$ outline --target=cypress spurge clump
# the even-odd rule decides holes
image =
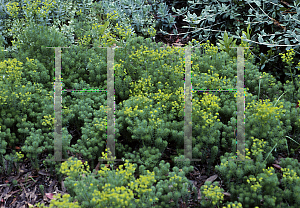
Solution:
[[[155,167],[153,173],[145,169],[145,166],[141,165],[138,172],[138,178],[135,178],[135,174],[137,166],[136,164],[130,164],[127,159],[124,165],[120,165],[116,170],[110,168],[102,163],[101,168],[96,175],[90,172],[87,162],[83,163],[76,158],[69,158],[67,162],[62,163],[60,170],[61,173],[66,175],[65,185],[70,195],[65,196],[59,201],[51,202],[57,206],[72,202],[77,201],[81,207],[151,207],[155,204],[159,207],[171,207],[178,203],[179,198],[183,198],[187,201],[190,197],[188,191],[189,183],[184,175],[191,170],[192,167],[184,167],[183,169],[173,168],[173,172],[169,172],[169,163],[165,164],[163,160],[159,165],[160,169]],[[103,152],[104,158],[108,157]]]
[[[281,181],[281,187],[284,191],[283,192],[283,198],[288,202],[286,203],[291,204],[295,207],[299,207],[300,205],[299,195],[300,191],[300,182],[299,178],[300,174],[300,167],[298,159],[288,158],[287,158],[280,160],[281,172],[280,176],[282,176]]]
[[[200,189],[202,194],[201,205],[204,207],[211,207],[218,206],[220,203],[221,201],[221,204],[224,197],[223,193],[224,191],[224,190],[218,186],[218,182],[214,182],[213,185],[211,181],[207,181]]]
[[[254,142],[251,148],[251,154],[248,148],[246,148],[246,159],[255,159],[250,161],[238,162],[228,160],[229,158],[233,159],[235,157],[229,157],[228,152],[226,154],[228,158],[221,157],[221,163],[216,169],[225,183],[229,193],[231,194],[231,201],[237,201],[242,203],[243,207],[277,207],[291,205],[291,207],[298,207],[300,204],[299,197],[300,183],[299,179],[300,167],[297,159],[286,158],[281,160],[279,165],[281,168],[277,174],[274,168],[266,166],[266,160],[263,159],[264,147],[266,143],[254,138]]]

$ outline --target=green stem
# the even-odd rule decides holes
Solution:
[[[274,107],[275,107],[277,103],[281,97],[281,96],[285,94],[285,91],[278,99],[274,105]]]
[[[30,176],[29,178],[31,178],[34,182],[38,182],[35,180]]]
[[[263,162],[264,163],[267,159],[272,151],[273,151],[277,144],[278,143],[276,143],[273,148],[268,154],[267,156]]]

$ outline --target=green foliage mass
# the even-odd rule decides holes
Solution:
[[[101,169],[95,174],[90,172],[89,167],[86,163],[84,164],[76,158],[70,158],[61,165],[60,172],[66,175],[65,184],[66,188],[70,190],[70,194],[64,195],[61,199],[59,194],[56,199],[51,201],[50,207],[56,206],[65,207],[75,200],[74,206],[81,207],[150,207],[156,205],[160,205],[156,207],[171,207],[175,205],[178,206],[178,200],[181,196],[187,200],[190,196],[187,190],[190,184],[185,176],[185,171],[190,171],[192,167],[185,169],[180,172],[178,168],[174,167],[172,172],[169,172],[170,165],[161,161],[159,165],[160,169],[156,167],[153,172],[146,170],[144,166],[140,166],[139,171],[139,177],[135,179],[135,170],[137,165],[130,163],[126,160],[124,165],[120,165],[116,170],[112,170],[105,165],[101,165]],[[174,203],[169,203],[170,199],[174,199]],[[156,187],[152,186],[157,182]],[[168,172],[168,176],[164,175]]]
[[[259,206],[272,207],[283,204],[299,207],[299,168],[297,163],[289,158],[281,161],[282,172],[276,173],[271,166],[280,151],[293,155],[298,148],[297,141],[287,139],[287,135],[295,137],[300,133],[300,108],[296,108],[296,104],[300,102],[299,88],[300,78],[292,76],[291,82],[281,83],[268,73],[259,71],[250,52],[246,50],[245,69],[245,148],[248,161],[240,162],[231,161],[236,151],[235,131],[236,120],[236,92],[213,92],[205,93],[200,90],[234,89],[237,81],[237,61],[233,50],[227,50],[229,46],[237,46],[235,41],[223,41],[221,51],[209,41],[202,44],[195,40],[189,41],[188,46],[195,46],[192,53],[192,132],[192,158],[200,158],[200,162],[175,160],[184,158],[184,114],[185,95],[184,82],[185,54],[183,48],[166,47],[161,48],[162,44],[154,44],[151,38],[138,37],[127,24],[116,20],[121,11],[101,14],[96,9],[100,4],[90,7],[88,3],[83,7],[70,8],[67,3],[53,4],[55,9],[48,5],[44,8],[47,12],[42,14],[36,3],[32,11],[25,14],[25,20],[15,18],[18,10],[13,7],[9,8],[10,18],[10,29],[15,29],[24,23],[22,30],[5,34],[15,39],[8,52],[0,50],[0,114],[0,160],[2,173],[9,174],[3,164],[5,158],[12,164],[18,160],[20,154],[8,149],[18,145],[26,157],[30,159],[35,168],[39,169],[39,157],[46,152],[48,159],[53,158],[54,146],[54,95],[53,90],[55,58],[53,48],[45,47],[70,47],[62,49],[62,89],[98,89],[103,91],[97,91],[62,93],[62,148],[63,158],[70,158],[70,154],[80,156],[82,160],[87,161],[85,170],[78,158],[70,159],[61,165],[56,162],[44,162],[60,177],[66,176],[65,185],[69,193],[58,200],[52,202],[52,206],[96,207],[115,206],[148,207],[168,207],[177,206],[181,198],[187,202],[191,197],[192,189],[186,175],[194,169],[191,164],[209,165],[208,175],[215,167],[231,194],[231,202],[226,206],[252,207]],[[115,142],[116,158],[125,159],[125,164],[114,171],[114,162],[109,166],[101,165],[101,170],[96,173],[90,173],[96,166],[106,148],[107,132],[107,47],[115,44],[121,47],[114,50],[115,125]],[[200,204],[205,207],[218,206],[222,204],[224,189],[220,188],[218,183],[206,183],[202,188],[203,197]],[[169,146],[177,151],[171,158],[175,162],[170,172],[170,164],[161,159]],[[67,7],[71,16],[76,17],[67,26],[65,18],[60,23],[57,17],[66,16],[58,9]],[[51,14],[56,14],[51,27],[39,21],[32,21]],[[73,139],[69,131],[70,126],[79,129],[81,136]],[[293,55],[290,51],[284,58],[292,75],[291,63]],[[153,27],[147,31],[152,38],[155,34]],[[239,46],[248,46],[244,41]],[[77,37],[78,44],[74,44]]]

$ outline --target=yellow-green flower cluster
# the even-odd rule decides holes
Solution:
[[[237,152],[237,156],[238,154],[240,158],[245,159],[251,159],[250,155],[251,157],[251,153],[248,148],[245,148],[245,152],[246,150],[245,155],[244,157],[243,153],[242,155],[238,149]]]
[[[18,61],[16,60],[18,59],[10,59],[6,60],[2,61],[4,62],[0,62],[0,80],[7,84],[5,85],[1,85],[0,87],[1,91],[0,100],[0,105],[7,104],[8,101],[11,101],[17,98],[18,99],[21,94],[16,93],[16,90],[19,86],[21,82],[22,76],[21,78],[22,71],[22,67],[23,63]],[[22,100],[22,104],[24,102],[23,98]],[[4,74],[5,78],[2,78]],[[26,95],[29,95],[28,91]],[[8,87],[9,90],[7,90]]]
[[[152,191],[151,187],[155,181],[156,183],[154,172],[147,171],[147,175],[142,175],[137,179],[135,179],[134,174],[137,165],[129,163],[126,159],[124,166],[120,165],[116,172],[112,171],[108,168],[106,166],[101,168],[98,172],[99,176],[104,178],[111,177],[115,174],[115,176],[118,180],[122,181],[123,186],[114,186],[108,183],[102,187],[102,191],[94,190],[93,197],[92,201],[96,204],[102,207],[108,206],[121,207],[134,207],[134,205],[139,204],[141,205],[147,201],[149,195]],[[156,197],[154,201],[151,197],[149,201],[151,204],[158,200]],[[122,168],[125,166],[125,169]]]
[[[76,202],[70,202],[70,198],[71,198],[69,194],[64,194],[61,198],[61,194],[56,194],[58,195],[54,196],[54,200],[51,200],[49,207],[51,208],[60,207],[68,207],[77,208],[81,208],[81,207],[76,200]]]
[[[24,95],[21,91],[18,96],[17,94],[16,96],[22,101],[19,103],[25,106],[25,105],[29,105],[28,104],[31,99],[30,94],[31,96],[31,92],[26,92]],[[26,86],[22,85],[22,89],[23,88]]]
[[[256,156],[260,154],[258,153],[263,153],[265,152],[264,148],[267,143],[267,142],[262,139],[263,140],[256,139],[258,138],[251,137],[252,141],[253,139],[253,144],[251,148],[251,152],[253,156]],[[247,152],[246,155],[250,156],[250,152],[248,148],[245,148],[246,152]],[[248,159],[250,159],[249,157]]]
[[[100,30],[100,33],[99,33],[101,36],[106,28],[105,25],[97,24],[99,23],[94,23],[92,26],[92,30]]]
[[[281,171],[283,172],[282,181],[282,182],[285,186],[290,185],[290,186],[294,185],[299,184],[300,180],[299,176],[297,176],[297,173],[293,170],[288,169],[290,168],[282,168]]]
[[[252,95],[248,92],[246,91],[249,91],[249,88],[244,88],[246,89],[245,92],[245,97],[248,97],[250,94],[250,96]],[[235,92],[234,95],[235,99],[237,96],[237,92]],[[243,95],[242,94],[242,96],[243,96]],[[246,108],[247,110],[247,107]],[[248,106],[248,108],[249,108],[249,107]]]
[[[80,10],[76,12],[76,15],[81,16],[83,14],[81,10],[80,8]]]
[[[119,18],[119,15],[115,9],[113,14],[111,13],[107,13],[107,18],[110,20],[116,20],[117,18],[118,16]]]
[[[71,112],[73,111],[68,108],[70,107],[62,106],[63,110],[64,108],[63,115],[69,115],[71,113],[73,113]]]
[[[177,96],[177,100],[171,102],[172,106],[171,113],[179,112],[182,108],[184,99],[184,91],[183,87],[178,87],[180,88],[176,91],[175,92],[175,96]]]
[[[99,44],[104,47],[109,47],[113,45],[115,43],[117,43],[116,36],[116,35],[112,33],[108,27],[111,19],[111,21],[112,21],[116,19],[118,16],[118,14],[117,13],[113,14],[108,13],[107,15],[107,19],[105,21],[104,19],[104,24],[94,23],[91,26],[92,32],[90,31],[86,32],[83,36],[84,37],[78,37],[79,43],[79,45],[88,46],[89,46],[90,42],[96,40],[99,42],[93,42],[93,44]],[[98,20],[101,22],[103,22],[103,20]],[[81,14],[81,9],[80,12],[77,14]],[[119,28],[116,26],[117,29],[121,29]]]
[[[48,125],[49,130],[53,129],[54,123],[54,119],[51,115],[47,116],[48,115],[44,116],[42,124],[43,126],[47,126]]]
[[[288,64],[288,67],[290,71],[290,75],[292,80],[292,82],[294,82],[292,74],[291,65],[295,62],[292,62],[293,58],[295,54],[294,50],[292,49],[291,49],[287,51],[288,52],[284,54],[280,53],[278,54],[282,55],[281,57],[283,61],[284,62]],[[299,68],[298,69],[299,71]]]
[[[223,208],[243,208],[242,205],[242,203],[234,201],[236,202],[233,203],[231,202],[226,205],[228,206],[223,206]],[[254,207],[257,208],[259,207]]]
[[[153,27],[152,25],[149,29],[148,27],[148,32],[150,36],[151,37],[155,37],[156,33],[156,31]]]
[[[245,148],[246,154],[245,159],[251,159],[251,156],[250,158],[251,154],[251,153],[248,148]],[[238,150],[237,150],[238,152],[240,151]]]
[[[109,47],[113,46],[113,44],[117,43],[116,37],[117,36],[113,34],[109,32],[110,33],[105,33],[101,36],[99,36],[99,40],[101,45],[103,45],[103,47]]]
[[[51,9],[55,7],[56,1],[54,0],[46,0],[43,2],[41,2],[41,0],[34,1],[28,0],[24,0],[24,3],[27,5],[21,8],[28,14],[31,12],[34,14],[42,16],[44,18],[46,18],[47,15]],[[29,20],[28,17],[29,16],[25,16],[26,20]],[[44,4],[41,6],[39,5]]]
[[[71,200],[71,196],[68,194],[64,194],[62,197],[60,193],[56,194],[58,195],[53,196],[54,199],[50,202],[49,208],[58,208],[56,207],[65,208],[70,208],[68,207],[77,208],[81,208],[77,201],[73,202],[69,201]],[[47,206],[45,206],[45,204],[38,202],[40,203],[35,204],[34,208],[47,208]]]
[[[121,28],[119,25],[119,23],[116,23],[116,26],[114,27],[114,31],[118,36],[118,37],[122,39],[123,41],[128,39],[131,35],[133,32],[131,28],[130,30],[130,26],[126,26],[125,30],[123,25]]]
[[[147,175],[141,175],[135,182],[135,183],[130,182],[129,186],[130,186],[132,190],[136,190],[137,191],[137,195],[140,199],[141,198],[150,194],[150,192],[152,192],[151,186],[152,186],[155,181],[156,183],[155,176],[154,172],[149,173],[151,172],[148,169],[147,171]],[[139,199],[138,200],[139,202]]]
[[[296,67],[300,72],[300,62],[298,62],[298,65]]]
[[[22,71],[22,67],[23,63],[19,61],[15,58],[13,59],[4,60],[3,62],[0,62],[0,71],[1,75],[5,75],[5,80],[7,80],[14,83],[15,84],[20,84],[21,77]]]
[[[244,52],[244,56],[246,60],[249,60],[253,58],[255,56],[253,55],[252,55],[249,49],[250,48],[245,48]],[[249,42],[245,41],[243,41],[244,37],[241,37],[241,41],[242,39],[240,46],[238,47],[249,47]]]
[[[131,207],[133,206],[134,196],[133,191],[129,189],[127,189],[123,186],[120,187],[110,188],[110,184],[105,184],[104,189],[102,192],[95,190],[92,201],[93,202],[98,205],[101,205],[102,207],[106,206],[121,207]]]
[[[213,126],[213,123],[216,121],[221,121],[216,117],[220,114],[218,112],[220,108],[220,107],[218,104],[219,101],[220,103],[220,98],[214,95],[210,94],[205,94],[201,100],[200,101],[200,107],[201,105],[203,110],[201,110],[201,111],[203,115],[203,118],[206,122],[204,128],[209,125]],[[198,111],[197,112],[198,114]]]
[[[134,86],[129,91],[131,96],[136,96],[137,100],[143,97],[150,97],[156,104],[156,109],[161,109],[165,112],[171,112],[172,115],[176,115],[178,116],[183,115],[184,95],[184,88],[180,86],[174,91],[175,80],[171,83],[165,82],[164,84],[159,80],[154,80],[149,76],[145,80],[144,78],[129,84]],[[184,72],[182,69],[184,65],[183,58],[179,58],[179,64],[174,63],[173,65],[165,63],[160,64],[161,60],[174,54],[179,52],[179,57],[183,57],[184,53],[183,48],[171,48],[169,47],[165,49],[148,49],[148,47],[143,45],[136,49],[133,45],[132,48],[134,51],[129,57],[131,61],[131,66],[136,66],[137,69],[141,62],[146,67],[146,71],[152,65],[151,69],[156,69],[155,73],[163,76],[168,71],[169,71],[179,78],[184,76]],[[207,101],[211,100],[209,103],[205,104],[208,111],[214,111],[214,115],[203,115],[204,119],[208,125],[212,125],[217,118],[218,114],[216,105],[215,96],[209,95]],[[139,115],[139,113],[148,112],[148,106],[139,106],[125,108],[125,114],[131,117],[135,117]],[[115,65],[117,73],[121,71],[125,74],[130,74],[130,68],[124,68],[124,61],[121,60],[117,65]],[[199,114],[201,110],[196,110],[199,105],[196,99],[193,99],[193,112],[198,111]],[[149,117],[156,117],[155,112],[151,111]],[[214,49],[206,47],[207,51],[212,50],[212,54],[216,52]],[[157,92],[154,91],[155,87],[158,88]],[[217,82],[213,78],[212,83]],[[158,69],[155,64],[160,65]],[[214,75],[218,77],[218,74]]]
[[[147,106],[147,103],[151,102],[149,98],[145,97],[146,96],[138,95],[140,96],[136,96],[134,100],[135,104],[132,106],[136,105],[135,106],[134,108],[125,106],[124,109],[125,107],[124,115],[125,115],[131,118],[136,118],[134,117],[140,116],[141,118],[146,120],[149,121],[149,124],[156,127],[162,123],[162,119],[158,117],[160,117],[160,115],[163,115],[161,107],[156,107],[155,111],[151,109],[155,106],[152,106],[151,104]],[[160,103],[156,104],[159,105]]]
[[[214,56],[218,53],[218,47],[213,45],[214,44],[210,44],[210,42],[208,39],[205,43],[199,44],[199,41],[198,41],[194,39],[193,39],[189,42],[189,46],[193,47],[197,46],[197,48],[202,49],[204,52],[204,54],[208,55],[213,57]],[[193,54],[192,52],[192,56],[193,58]]]
[[[268,177],[272,176],[274,172],[274,168],[272,167],[268,167],[267,169],[263,169],[263,171],[266,175],[267,174]]]
[[[150,96],[147,92],[151,91],[150,86],[153,86],[150,81],[151,81],[151,76],[143,82],[143,79],[134,86],[134,92],[130,91],[136,98],[137,103],[141,99],[143,103],[142,105],[136,105],[132,110],[132,106],[128,107],[123,107],[125,108],[124,115],[131,117],[136,117],[139,115],[146,117],[150,121],[157,122],[152,125],[156,126],[160,124],[161,119],[157,118],[158,112],[162,114],[161,109],[164,112],[168,112],[168,108],[174,115],[179,115],[179,113],[183,113],[184,97],[184,91],[183,87],[180,87],[173,93],[168,94],[168,93],[159,89],[157,93],[150,93]],[[209,94],[204,96],[200,103],[197,99],[193,98],[193,112],[200,114],[205,122],[204,127],[209,125],[213,126],[215,121],[221,121],[217,118],[219,114],[217,112],[220,108],[217,103],[221,100],[214,95]],[[148,106],[153,107],[150,103],[147,107],[146,101],[150,100],[146,97],[151,97],[156,103],[157,101],[156,108],[158,110],[148,111]],[[165,86],[169,86],[166,81]],[[157,84],[161,84],[160,80]],[[173,98],[177,98],[174,101]],[[172,95],[174,93],[175,97]],[[145,95],[142,94],[145,93]]]
[[[205,47],[203,47],[204,49],[206,54],[209,55],[213,56],[217,54],[218,52],[218,47],[213,45],[214,44],[209,44],[209,42],[211,41],[207,40],[207,43],[204,43],[200,45]]]
[[[254,139],[253,141],[253,145],[251,149],[252,150],[252,154],[255,156],[257,156],[260,152],[264,153],[264,146],[268,143],[263,141],[265,140]]]
[[[178,189],[179,184],[183,184],[182,179],[183,178],[179,176],[175,174],[173,174],[175,175],[169,178],[169,182],[170,186],[169,184],[170,191],[174,191],[174,188],[175,190]]]
[[[129,109],[126,105],[124,113],[125,115],[130,117],[133,118],[131,117],[136,117],[138,115],[138,111],[142,113],[143,113],[143,110],[138,110],[139,107],[137,104],[133,110],[132,107],[129,107]],[[137,99],[138,100],[140,99],[140,95]],[[147,109],[148,107],[146,106],[145,108]],[[142,102],[145,103],[145,102],[146,101]],[[149,106],[152,107],[152,106],[153,105]],[[144,106],[139,106],[141,107],[142,107]]]
[[[63,174],[65,174],[70,177],[77,178],[79,174],[86,174],[90,173],[89,166],[87,162],[87,160],[83,165],[82,161],[78,160],[75,160],[71,157],[66,161],[61,164],[60,172]],[[84,170],[84,169],[84,164],[86,168],[86,170]]]
[[[257,182],[257,180],[254,176],[250,175],[249,178],[248,180],[247,178],[247,183],[250,184],[251,184],[251,190],[254,192],[261,191],[262,186],[258,183],[261,182],[263,179],[261,176]]]
[[[20,152],[16,152],[17,157],[18,161],[21,161],[22,158],[24,158],[24,154],[21,153],[21,150]]]
[[[300,116],[298,120],[297,119],[295,123],[297,127],[298,126],[300,129]],[[300,100],[298,100],[298,105],[300,108]]]
[[[81,45],[85,46],[89,46],[90,42],[92,39],[90,36],[92,35],[90,35],[86,36],[85,34],[82,38],[80,37],[78,38],[80,47]]]
[[[112,44],[116,43],[120,40],[115,38],[117,37],[116,34],[117,34],[120,39],[124,42],[134,33],[131,28],[130,30],[130,25],[125,28],[124,27],[122,23],[120,27],[118,22],[116,25],[110,30],[107,33],[98,35],[99,37],[99,41],[104,47],[111,46],[112,46]],[[119,15],[115,9],[114,12],[115,13],[108,13],[107,16],[107,21],[114,22],[119,16]]]
[[[105,152],[102,152],[102,157],[100,158],[107,160],[109,160],[108,163],[108,164],[112,164],[115,162],[111,161],[112,160],[116,159],[116,157],[112,158],[112,154],[110,150],[108,149],[110,148],[104,150],[107,152],[103,153]],[[108,156],[109,154],[109,158]]]
[[[285,110],[283,110],[283,105],[282,105],[278,107],[273,106],[273,105],[268,98],[267,100],[261,101],[263,100],[259,100],[259,103],[256,103],[254,106],[255,101],[253,101],[245,108],[248,109],[252,107],[255,109],[255,113],[254,114],[256,118],[264,123],[265,123],[269,122],[267,121],[274,117],[280,119],[280,116],[281,112],[285,113]]]
[[[228,161],[227,159],[225,163],[221,162],[220,166],[223,166],[228,167]]]
[[[179,54],[179,61],[180,65],[177,65],[173,67],[168,65],[169,64],[160,64],[159,69],[155,68],[155,73],[158,73],[158,75],[163,75],[164,73],[165,72],[160,70],[169,70],[177,76],[183,77],[185,72],[181,69],[184,67],[184,59],[182,58],[184,55],[184,48],[169,48],[171,47],[156,49],[149,49],[147,46],[141,45],[139,49],[135,49],[134,45],[132,49],[135,51],[133,52],[129,55],[129,59],[133,62],[132,64],[136,66],[142,65],[147,67],[146,63],[153,64],[158,62],[162,60],[170,60],[170,57],[174,57],[174,54],[178,52]]]
[[[141,80],[138,81],[138,83],[130,83],[130,85],[134,85],[133,93],[132,90],[129,90],[129,91],[131,94],[131,96],[135,96],[142,95],[148,96],[148,92],[150,91],[152,87],[150,86],[154,86],[151,82],[151,77],[146,78],[144,82],[144,78],[142,76]],[[160,88],[159,91],[160,93],[154,93],[157,94],[161,94],[161,92]],[[153,98],[158,98],[158,96]],[[126,74],[125,70],[124,68],[124,71]],[[165,99],[167,99],[166,97]]]
[[[7,9],[7,10],[13,18],[17,18],[19,10],[20,10],[19,3],[15,2],[10,2],[6,5]]]
[[[20,4],[19,3],[13,2],[9,2],[7,5],[7,10],[9,11],[10,15],[12,18],[13,23],[12,27],[7,29],[9,33],[8,34],[14,38],[12,39],[18,38],[18,37],[25,27],[26,27],[31,23],[33,22],[34,18],[38,19],[42,18],[46,19],[47,15],[51,9],[55,7],[54,4],[56,3],[55,1],[51,2],[50,0],[46,0],[43,2],[39,1],[24,0],[24,4],[22,7],[16,7]],[[22,9],[25,15],[25,19],[21,18],[21,19],[17,18],[18,14],[21,9],[19,8],[23,8]],[[13,47],[19,47],[17,46],[23,43],[20,43],[16,44],[17,40],[12,40],[12,43]]]
[[[289,49],[291,50],[288,50],[285,54],[281,53],[278,54],[281,55],[282,60],[289,65],[293,64],[295,62],[292,62],[293,58],[293,57],[295,54],[294,49]]]
[[[123,165],[120,165],[118,169],[117,170],[116,175],[124,175],[125,180],[129,182],[130,181],[133,179],[134,179],[134,174],[133,176],[135,169],[135,165],[131,164],[132,163],[128,164],[128,159],[124,165],[126,169],[123,170]],[[103,169],[98,171],[98,173],[100,176],[107,177],[108,175],[108,171],[110,171],[111,170],[105,167]]]
[[[213,67],[214,68],[211,64],[210,68],[212,69],[211,71],[209,68],[208,73],[204,73],[205,77],[204,85],[200,85],[200,83],[197,83],[195,88],[199,88],[199,84],[201,87],[201,88],[210,89],[220,89],[225,88],[225,86],[229,85],[230,82],[231,81],[226,79],[226,76],[219,78],[219,74],[217,73],[213,73]],[[199,75],[195,74],[195,78],[196,77]]]
[[[124,165],[119,165],[119,167],[116,171],[111,169],[106,166],[102,166],[97,175],[98,181],[94,175],[89,172],[83,170],[83,166],[80,160],[69,158],[69,160],[63,163],[61,167],[60,172],[69,176],[66,180],[66,187],[70,189],[70,183],[74,189],[74,196],[82,206],[88,204],[94,207],[149,207],[159,200],[153,193],[152,186],[156,181],[154,172],[147,171],[146,175],[142,175],[136,180],[134,174],[136,168],[136,164],[130,164],[127,159]],[[78,174],[86,176],[78,180]],[[80,192],[82,189],[86,189],[85,193]],[[108,154],[102,153],[102,154],[106,158]],[[86,169],[89,169],[88,164]],[[97,186],[93,185],[97,183]]]
[[[212,185],[210,181],[208,182],[206,182],[201,188],[201,192],[204,196],[206,198],[201,200],[209,200],[213,206],[217,205],[221,202],[222,202],[224,198],[223,189],[219,187],[217,182],[216,182],[213,184]]]
[[[106,132],[107,120],[107,116],[105,117],[94,118],[93,124],[95,128],[100,129],[100,131]],[[100,111],[105,112],[107,110],[106,107],[106,106],[101,105],[100,107]]]

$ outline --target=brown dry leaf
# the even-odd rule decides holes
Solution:
[[[185,44],[177,43],[173,43],[172,45],[176,47],[180,47],[184,45]]]
[[[219,176],[216,174],[212,176],[207,179],[206,180],[205,182],[209,181],[213,182],[215,180],[217,180],[215,179]]]
[[[37,172],[41,175],[47,176],[51,176],[51,174],[44,171],[45,170],[41,170]]]
[[[95,176],[98,172],[100,167],[100,162],[98,162],[98,163],[94,170],[94,171]]]
[[[277,164],[272,164],[275,168],[280,169],[281,169],[281,166]]]
[[[16,202],[17,198],[14,198],[12,202],[11,201],[10,206]]]
[[[198,193],[198,200],[201,200],[201,192],[199,188]]]
[[[52,200],[54,195],[53,193],[45,193],[45,196],[50,199]]]
[[[29,203],[27,203],[30,208],[33,207],[35,206]]]
[[[229,196],[230,198],[231,194],[227,192],[226,192],[222,193],[226,196]]]
[[[36,192],[35,194],[37,187],[38,186],[34,186],[34,189],[30,192],[29,193],[30,201],[32,201],[32,202],[36,201],[37,197]]]
[[[63,193],[64,192],[66,192],[66,187],[65,189],[64,181],[61,181],[61,185]]]

